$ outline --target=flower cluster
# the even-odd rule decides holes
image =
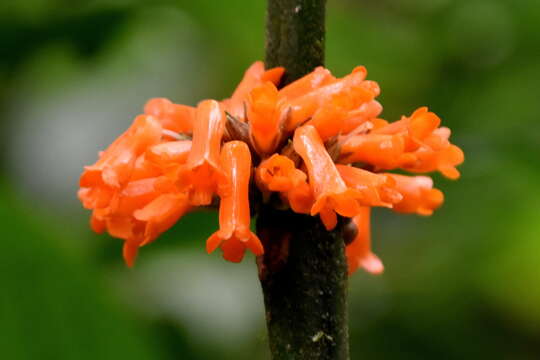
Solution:
[[[319,217],[328,231],[336,227],[338,215],[351,219],[356,235],[346,248],[350,274],[360,267],[372,273],[380,273],[384,266],[370,248],[370,208],[376,206],[389,208],[397,212],[429,215],[444,202],[442,192],[434,188],[431,178],[424,176],[407,176],[385,172],[395,169],[418,173],[438,171],[453,180],[460,176],[456,166],[463,161],[463,151],[449,142],[450,130],[440,126],[440,118],[424,107],[392,123],[379,118],[382,107],[376,99],[380,92],[378,83],[366,79],[367,70],[360,66],[342,78],[337,78],[321,66],[302,78],[282,88],[278,87],[284,68],[265,69],[261,62],[256,62],[248,70],[230,98],[222,101],[204,100],[195,107],[176,104],[164,98],[151,99],[129,129],[100,154],[97,163],[85,167],[80,180],[79,197],[85,208],[92,210],[91,227],[96,232],[107,231],[110,235],[124,240],[124,258],[131,267],[139,248],[153,241],[188,212],[198,207],[219,206],[219,229],[207,239],[207,252],[220,248],[226,260],[240,262],[247,248],[256,255],[262,255],[264,249],[259,239],[250,229],[250,192],[260,191],[262,200],[276,199],[295,212]]]

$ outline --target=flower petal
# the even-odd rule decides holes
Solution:
[[[220,229],[207,239],[207,252],[211,252],[220,246],[227,261],[240,262],[247,247],[257,255],[262,254],[263,249],[258,238],[250,230],[249,185],[251,173],[251,158],[249,148],[243,141],[232,141],[224,144],[220,158],[220,164],[224,172],[224,176],[219,185],[218,192],[220,199],[219,219]]]
[[[196,119],[193,130],[193,136],[191,149],[186,164],[186,168],[189,172],[184,175],[190,178],[186,180],[192,185],[191,201],[193,205],[207,205],[211,203],[213,194],[215,193],[217,184],[216,176],[220,174],[219,161],[219,157],[225,122],[225,116],[218,102],[213,100],[205,100],[198,104]]]
[[[165,98],[153,98],[148,101],[145,106],[144,109],[145,114],[155,117],[165,129],[179,133],[191,133],[193,128],[193,124],[195,117],[195,108],[189,106],[171,103],[171,101]]]
[[[428,216],[432,214],[434,210],[441,206],[444,200],[444,194],[439,190],[433,188],[433,182],[431,178],[426,176],[408,176],[393,174],[386,174],[395,180],[395,187],[402,195],[402,200],[394,204],[393,209],[394,211],[402,213],[416,213],[420,215]]]
[[[360,206],[358,200],[362,197],[359,192],[346,186],[330,156],[326,150],[316,130],[313,126],[307,125],[296,129],[293,142],[294,149],[303,159],[309,174],[309,181],[315,198],[315,202],[311,210],[311,215],[321,213],[321,218],[329,230],[335,226],[334,217],[330,212],[338,212],[340,215],[350,217],[355,215]]]
[[[384,267],[381,261],[371,250],[370,212],[370,207],[363,207],[360,213],[351,220],[357,229],[357,234],[353,241],[346,247],[346,252],[349,268],[349,274],[353,274],[358,268],[362,267],[368,272],[376,275],[380,274],[384,271]]]

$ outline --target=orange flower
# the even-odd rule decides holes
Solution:
[[[279,96],[280,103],[285,103],[308,93],[320,87],[328,84],[337,80],[331,75],[330,71],[322,67],[316,67],[314,71],[282,88],[279,92]]]
[[[403,135],[405,140],[405,151],[409,152],[417,149],[421,146],[424,139],[426,138],[436,130],[440,124],[441,120],[436,114],[429,112],[427,107],[418,108],[410,117],[404,117],[400,120],[379,128],[372,131],[375,134],[391,134],[389,135],[399,134]]]
[[[424,139],[423,144],[411,155],[414,155],[414,160],[404,162],[401,167],[405,170],[416,173],[423,172],[439,171],[445,176],[451,179],[455,179],[459,178],[460,174],[456,167],[464,161],[464,155],[461,149],[448,141],[450,134],[450,129],[443,127],[435,130],[431,135]]]
[[[265,72],[264,65],[261,61],[257,61],[247,70],[243,78],[237,87],[230,99],[223,101],[226,112],[227,111],[238,120],[243,121],[245,120],[245,115],[244,111],[245,107],[245,102],[252,89],[261,84],[268,81],[276,85],[278,84],[285,69],[281,67],[274,68],[266,71]]]
[[[98,234],[99,234],[103,233],[106,229],[106,225],[105,221],[104,221],[97,216],[96,211],[97,210],[93,210],[92,213],[90,220],[90,226],[92,230]]]
[[[294,162],[286,156],[275,154],[265,160],[257,167],[256,174],[256,183],[261,191],[287,192],[305,182],[307,177],[305,173],[295,167]]]
[[[328,230],[333,229],[337,223],[337,219],[336,212],[343,216],[351,217],[357,214],[360,208],[358,201],[362,196],[358,191],[348,188],[342,179],[335,165],[326,150],[315,128],[312,126],[307,125],[298,128],[295,132],[293,141],[294,149],[303,159],[309,174],[309,180],[316,200],[311,210],[311,215],[320,214],[321,219]]]
[[[384,174],[378,174],[349,166],[337,165],[337,168],[346,185],[359,191],[362,195],[361,202],[363,206],[378,206],[391,207],[396,203],[402,200],[403,196],[395,189],[396,182],[390,175]]]
[[[144,207],[134,212],[134,218],[145,223],[144,240],[141,244],[141,246],[149,243],[153,241],[162,233],[171,227],[186,213],[191,209],[188,197],[185,193],[165,193],[156,198]]]
[[[162,171],[157,164],[152,161],[150,161],[147,159],[153,155],[149,156],[146,151],[145,153],[137,157],[135,161],[133,169],[129,178],[129,181],[134,181],[148,178],[157,177],[162,175]]]
[[[114,219],[110,214],[112,213],[111,207],[118,207],[119,195],[123,188],[133,175],[140,175],[142,171],[139,159],[146,147],[158,142],[161,137],[161,127],[154,118],[147,116],[138,116],[131,127],[123,134],[105,151],[100,154],[100,158],[93,166],[86,166],[80,180],[81,188],[78,193],[79,198],[85,208],[94,210],[91,219],[91,227],[97,232],[103,232],[112,223],[111,234],[127,235],[130,231],[129,222],[122,216],[115,215]],[[152,171],[146,170],[145,175]]]
[[[394,174],[386,174],[395,180],[395,187],[397,191],[402,194],[402,200],[394,204],[393,209],[394,211],[402,213],[416,213],[420,215],[428,216],[444,202],[444,194],[439,190],[433,188],[433,182],[430,177],[422,176],[413,176],[413,177]]]
[[[138,180],[130,182],[120,191],[115,192],[106,206],[95,208],[91,220],[92,229],[97,232],[102,232],[106,229],[112,236],[125,240],[124,251],[126,263],[132,266],[136,252],[135,247],[140,247],[152,241],[169,228],[190,208],[186,194],[177,193],[174,184],[165,177],[156,177]]]
[[[383,109],[381,104],[375,100],[371,100],[371,101],[364,103],[358,108],[354,110],[349,111],[343,123],[341,132],[344,134],[347,134],[353,131],[363,124],[379,116]]]
[[[100,185],[102,186],[86,187],[80,188],[78,192],[78,197],[82,203],[84,208],[88,209],[103,208],[108,206],[115,192],[115,189],[111,187],[104,185]]]
[[[109,205],[109,214],[113,214],[117,216],[132,216],[134,211],[145,206],[160,195],[159,187],[158,183],[163,179],[157,177],[142,179],[129,182],[122,190],[116,193],[114,198]]]
[[[286,106],[282,104],[282,116],[286,118],[285,127],[286,131],[291,131],[314,115],[314,113],[325,104],[333,100],[337,97],[341,97],[343,102],[349,101],[351,108],[359,106],[363,103],[371,100],[379,94],[380,90],[375,82],[364,80],[367,73],[363,67],[358,67],[350,74],[341,79],[330,83],[289,101]]]
[[[251,140],[258,153],[262,155],[272,153],[278,144],[280,132],[280,127],[278,114],[276,110],[278,91],[276,87],[270,82],[266,82],[254,88],[251,92],[247,100],[247,117],[249,121],[249,126]]]
[[[103,183],[109,186],[118,188],[128,180],[131,174],[136,158],[144,152],[148,146],[158,143],[162,135],[162,127],[153,117],[144,115],[136,118],[130,128],[110,145],[105,151],[100,153],[99,160],[93,165],[85,167],[80,179],[80,187],[88,187],[98,185]]]
[[[255,255],[263,254],[263,248],[257,236],[250,231],[250,214],[248,193],[251,168],[251,158],[249,148],[243,141],[231,141],[224,145],[221,153],[220,164],[224,171],[224,178],[221,182],[219,188],[220,203],[219,216],[220,229],[207,239],[207,251],[211,254],[218,246],[222,248],[224,258],[233,262],[241,262],[246,248],[250,249]]]
[[[449,142],[450,130],[440,126],[441,119],[424,106],[392,123],[380,118],[382,106],[376,99],[380,92],[378,83],[366,79],[367,71],[361,65],[342,78],[336,78],[323,66],[282,88],[278,88],[284,68],[265,69],[262,62],[256,62],[246,72],[231,97],[222,101],[204,100],[195,108],[174,103],[164,98],[151,99],[130,127],[104,151],[94,165],[86,166],[81,176],[78,196],[85,208],[92,210],[90,226],[96,233],[107,231],[110,235],[124,240],[123,254],[127,264],[132,267],[139,248],[153,241],[195,206],[215,207],[219,196],[219,229],[207,241],[208,253],[220,247],[226,260],[241,262],[247,248],[259,256],[264,250],[261,242],[250,230],[250,199],[262,199],[265,205],[313,216],[318,215],[328,231],[337,226],[337,215],[352,218],[351,224],[357,231],[354,241],[345,248],[351,274],[360,266],[373,273],[381,273],[384,265],[370,250],[370,207],[377,206],[392,208],[395,212],[429,215],[442,204],[444,197],[429,177],[396,175],[379,171],[397,169],[415,173],[438,171],[453,180],[460,175],[456,167],[464,161],[463,151]],[[252,173],[255,177],[255,186],[249,186]]]
[[[193,142],[189,140],[181,140],[179,141],[172,141],[160,143],[148,148],[145,154],[145,161],[158,167],[164,171],[176,168],[179,164],[185,164],[189,156]]]
[[[311,188],[307,182],[307,177],[304,172],[296,168],[294,162],[286,156],[275,154],[273,156],[263,161],[258,167],[256,171],[256,182],[263,195],[268,196],[270,192],[279,192],[284,203],[289,205],[293,211],[299,213],[310,214],[311,209],[315,201]]]
[[[343,124],[347,115],[347,105],[343,103],[343,99],[336,96],[329,103],[325,104],[318,109],[310,120],[306,122],[306,125],[311,125],[316,128],[322,141],[326,141],[331,138],[340,134],[343,128]]]
[[[179,133],[191,133],[193,128],[193,124],[195,116],[195,108],[190,106],[175,104],[165,98],[156,98],[148,100],[144,108],[145,114],[155,117],[165,129]]]
[[[340,162],[345,163],[361,162],[370,164],[379,169],[392,169],[397,167],[402,163],[415,158],[410,155],[405,153],[405,141],[403,135],[371,134],[357,135],[343,138],[340,142],[341,153]]]
[[[191,198],[192,205],[207,205],[211,203],[212,197],[216,190],[217,182],[216,177],[220,171],[219,166],[219,157],[224,127],[225,116],[218,102],[213,100],[206,100],[199,103],[197,108],[196,119],[193,130],[193,134],[192,147],[187,160],[186,167],[189,171],[183,174],[192,187]]]
[[[360,213],[351,220],[355,226],[357,231],[357,234],[353,241],[346,248],[346,255],[348,262],[349,274],[353,274],[358,268],[362,267],[368,272],[376,275],[380,274],[384,271],[384,267],[381,261],[371,250],[370,210],[370,207],[362,207]]]
[[[372,122],[372,130],[368,133],[345,136],[340,139],[341,161],[345,163],[358,162],[364,162],[372,165],[377,169],[389,169],[400,168],[413,172],[424,172],[439,171],[447,177],[454,179],[459,178],[459,172],[455,167],[464,161],[463,151],[448,141],[450,130],[443,127],[439,129],[440,119],[436,114],[428,111],[427,106],[417,109],[410,117],[404,117],[398,121],[390,123],[377,119]]]
[[[281,194],[282,199],[284,199],[284,202],[288,203],[290,207],[294,212],[304,214],[311,214],[311,210],[315,202],[315,200],[312,189],[305,180],[298,185],[294,187],[288,191]]]
[[[81,178],[81,188],[78,195],[86,208],[93,209],[91,220],[91,228],[97,232],[108,231],[112,236],[125,240],[124,252],[128,265],[132,264],[138,247],[154,239],[173,224],[179,217],[174,217],[172,222],[165,217],[159,218],[153,217],[148,220],[135,218],[136,211],[144,209],[165,194],[178,192],[172,180],[163,175],[166,169],[171,169],[184,162],[191,147],[191,141],[171,142],[160,142],[163,137],[161,126],[154,116],[143,115],[136,118],[132,126],[104,152],[100,154],[100,159],[94,166],[86,167]],[[163,206],[161,211],[168,211]]]

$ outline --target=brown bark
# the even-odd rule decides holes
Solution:
[[[341,222],[334,231],[327,231],[318,218],[275,209],[270,202],[261,206],[257,220],[257,232],[265,247],[265,254],[257,259],[260,279],[264,295],[270,349],[273,360],[344,360],[349,359],[347,313],[347,267],[344,251],[344,242],[341,235]],[[284,66],[286,71],[281,86],[310,72],[317,66],[322,65],[324,60],[325,0],[268,0],[267,26],[266,67]]]

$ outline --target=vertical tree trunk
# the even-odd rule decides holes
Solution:
[[[269,342],[273,360],[293,359],[298,360],[349,360],[347,313],[347,267],[344,252],[344,243],[340,233],[341,224],[332,232],[326,231],[319,218],[278,210],[268,204],[262,206],[257,221],[257,232],[265,247],[265,254],[257,259],[260,279],[264,295]],[[266,67],[284,66],[286,70],[282,86],[312,71],[315,67],[324,64],[325,0],[268,0]]]

